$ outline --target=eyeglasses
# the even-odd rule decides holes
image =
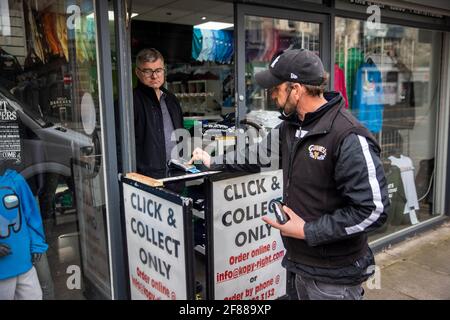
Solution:
[[[138,70],[146,76],[148,77],[152,77],[154,73],[156,76],[160,76],[164,73],[165,69],[163,68],[158,68],[154,70],[150,69],[143,69],[137,68]]]

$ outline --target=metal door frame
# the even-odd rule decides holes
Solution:
[[[236,108],[236,126],[238,126],[240,120],[245,118],[247,107],[245,103],[246,99],[245,84],[245,16],[256,16],[292,20],[305,22],[320,23],[319,44],[320,42],[320,56],[323,62],[325,68],[330,74],[330,85],[333,85],[332,80],[334,75],[331,62],[331,58],[334,54],[334,44],[332,47],[330,43],[334,43],[334,32],[331,32],[331,15],[325,14],[312,13],[294,10],[279,9],[264,7],[260,5],[257,6],[235,3],[234,10],[235,32],[235,86],[236,90],[235,94]]]

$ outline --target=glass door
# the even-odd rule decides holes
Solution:
[[[0,236],[0,244],[10,247],[11,252],[0,260],[0,280],[28,274],[38,281],[28,298],[41,297],[45,299],[111,299],[111,283],[107,218],[107,190],[105,186],[105,173],[114,161],[104,157],[105,122],[101,119],[104,105],[100,99],[101,85],[99,81],[98,44],[95,2],[91,0],[63,1],[4,0],[0,2],[1,15],[0,28],[0,187],[7,187],[20,207],[23,236],[18,232],[9,232],[9,223],[4,219],[0,219],[0,229],[5,230],[6,223],[7,236]],[[25,241],[28,232],[32,240]],[[0,217],[6,213],[1,210]],[[17,261],[23,262],[19,267]]]
[[[237,24],[238,28],[237,37],[238,48],[237,65],[237,90],[238,121],[245,119],[254,121],[268,128],[274,127],[278,122],[278,112],[275,106],[269,98],[266,91],[259,87],[254,80],[254,74],[267,68],[272,58],[280,52],[287,49],[298,49],[303,48],[312,51],[321,57],[326,69],[330,72],[330,43],[329,20],[327,16],[293,11],[280,10],[242,5],[237,5]]]

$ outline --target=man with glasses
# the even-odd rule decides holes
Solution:
[[[156,178],[163,178],[166,174],[166,164],[168,160],[175,156],[176,141],[171,139],[173,131],[183,127],[183,119],[181,107],[176,97],[165,89],[163,85],[165,81],[165,70],[164,59],[160,52],[153,48],[140,50],[136,58],[136,67],[135,72],[139,82],[133,92],[134,106],[137,172]]]

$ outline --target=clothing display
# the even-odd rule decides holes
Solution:
[[[59,40],[60,46],[62,50],[62,52],[67,62],[68,60],[69,62],[68,42],[67,25],[67,20],[65,16],[60,14],[55,14],[55,20],[56,34]]]
[[[405,156],[400,154],[400,157],[390,156],[389,159],[392,163],[392,165],[396,166],[400,169],[401,173],[401,177],[407,201],[404,207],[403,213],[409,216],[411,220],[411,224],[416,224],[418,222],[415,210],[419,210],[419,206],[416,188],[414,176],[414,167],[411,158]]]
[[[36,13],[32,10],[30,6],[30,2],[24,0],[24,16],[25,34],[27,41],[27,45],[29,53],[32,49],[41,61],[45,64],[48,53],[48,51],[45,43],[43,43],[44,39],[43,38],[42,33],[35,18]]]
[[[197,61],[208,61],[222,63],[230,63],[233,57],[234,51],[234,45],[233,32],[224,30],[211,30],[195,28],[193,29],[192,48],[192,58]]]
[[[88,61],[92,61],[96,59],[96,44],[95,19],[83,18],[82,17],[79,29],[76,29],[75,37],[76,43],[76,51],[77,61],[81,63]]]
[[[345,75],[343,70],[336,64],[334,66],[334,90],[341,93],[345,101],[345,108],[349,109],[348,108],[349,104],[348,105],[347,91],[345,83]]]
[[[356,75],[353,97],[352,112],[359,121],[363,124],[373,133],[377,133],[381,131],[383,123],[383,91],[381,73],[375,64],[366,62],[360,65]]]
[[[386,179],[387,179],[388,188],[390,203],[388,218],[386,222],[385,227],[389,225],[398,226],[398,225],[409,224],[409,217],[404,214],[405,207],[407,203],[407,200],[403,183],[400,169],[396,166],[390,164],[385,170]]]
[[[45,12],[41,17],[44,30],[43,31],[50,49],[51,54],[57,56],[63,56],[64,54],[63,50],[56,32],[56,23],[55,14],[49,12]]]
[[[0,243],[5,244],[11,248],[11,253],[1,258],[0,263],[0,280],[11,278],[28,272],[32,267],[32,253],[45,253],[48,247],[46,243],[40,213],[35,199],[26,181],[20,174],[13,170],[7,169],[0,179]]]
[[[353,108],[353,90],[355,83],[356,79],[357,71],[360,67],[360,66],[364,61],[364,54],[359,48],[353,47],[347,50],[347,63],[345,66],[345,58],[344,60],[345,53],[342,49],[336,53],[336,61],[338,65],[344,72],[346,80],[346,84],[348,101],[350,108]]]

